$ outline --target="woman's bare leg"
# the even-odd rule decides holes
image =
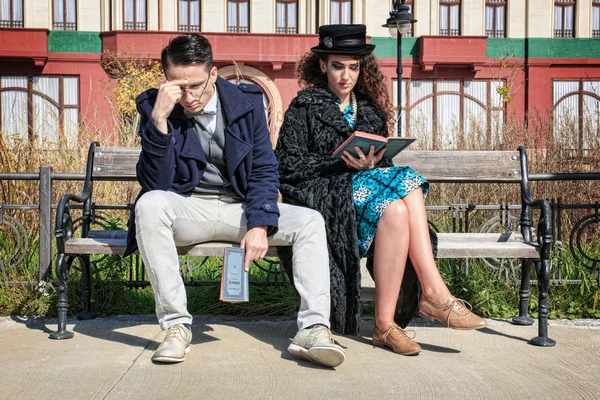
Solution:
[[[376,326],[383,331],[395,324],[394,319],[395,311],[408,253],[410,239],[409,224],[409,216],[407,208],[402,200],[397,200],[388,205],[383,213],[378,225],[375,238],[374,267],[375,295],[375,306]]]
[[[453,298],[447,287],[441,278],[433,257],[429,235],[423,196],[420,187],[403,198],[404,203],[408,211],[409,217],[409,229],[410,233],[409,256],[421,283],[423,294],[419,304],[419,314],[429,319],[435,319],[452,328],[459,329],[478,329],[486,326],[487,322],[473,313],[465,306],[463,301]]]
[[[409,222],[408,222],[410,234],[409,253],[408,253],[420,281],[424,295],[439,304],[444,304],[452,296],[440,275],[433,256],[422,190],[419,188],[406,196],[402,199],[408,211],[409,217]]]

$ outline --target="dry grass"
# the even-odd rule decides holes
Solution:
[[[491,140],[482,140],[483,133],[477,130],[457,135],[456,149],[515,150],[520,144],[528,149],[530,164],[530,173],[600,171],[600,134],[595,135],[595,141],[589,144],[589,153],[577,152],[563,145],[573,141],[574,126],[562,125],[556,136],[548,113],[535,113],[529,116],[529,129],[525,129],[523,121],[510,117],[503,125],[502,131],[495,134]],[[126,146],[135,145],[135,121],[123,124],[115,108],[113,122],[86,117],[93,129],[82,126],[78,141],[74,143],[61,142],[57,143],[30,144],[21,142],[9,142],[4,135],[0,136],[0,170],[8,172],[37,172],[41,166],[50,165],[55,173],[81,173],[85,171],[88,147],[91,140],[100,140],[104,146]],[[458,185],[454,184],[434,185],[428,197],[428,205],[447,205],[460,200],[475,204],[520,204],[519,191],[515,185],[481,184]],[[53,314],[53,296],[45,297],[34,287],[5,287],[0,298],[0,313]],[[591,203],[600,200],[599,182],[577,181],[561,181],[557,182],[533,182],[534,197],[556,198],[561,197],[565,203]],[[97,182],[94,188],[94,201],[98,204],[126,204],[132,202],[137,194],[138,188],[137,183]],[[1,204],[39,204],[37,181],[0,181]],[[104,300],[110,302],[113,297],[135,309],[139,296],[144,297],[142,312],[151,309],[150,293],[132,294],[120,285],[115,296],[113,284],[106,293],[111,294]],[[34,248],[24,264],[10,273],[9,280],[35,282],[37,278],[37,259]],[[34,246],[38,238],[38,216],[36,212],[13,211],[9,213],[23,223]],[[83,186],[82,181],[72,182],[54,181],[52,202],[56,203],[61,195],[67,192],[80,193]],[[440,214],[433,222],[448,228],[448,218]],[[418,147],[431,148],[435,146],[434,141],[422,140]],[[122,221],[127,221],[127,212],[111,213]],[[109,303],[106,310],[124,312],[121,308]],[[283,302],[287,314],[297,306]],[[78,294],[71,290],[73,303],[77,305]],[[118,127],[119,135],[113,135],[114,126]],[[486,315],[492,315],[494,311],[491,306]],[[289,293],[284,291],[284,298],[290,297]],[[76,210],[73,217],[80,215]],[[471,286],[473,292],[479,290]]]

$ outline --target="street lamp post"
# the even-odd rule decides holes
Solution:
[[[393,0],[393,8],[390,12],[390,16],[383,26],[388,28],[392,37],[397,39],[397,101],[398,116],[397,125],[397,136],[402,136],[401,122],[402,100],[402,89],[401,85],[403,69],[402,66],[402,36],[408,32],[412,23],[417,22],[412,16],[410,7],[405,4],[405,0]]]

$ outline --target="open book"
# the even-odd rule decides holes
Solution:
[[[365,155],[369,153],[371,145],[374,145],[374,152],[375,154],[383,148],[387,147],[383,157],[392,158],[417,139],[413,137],[392,137],[386,138],[378,135],[366,133],[360,131],[356,131],[341,145],[332,153],[334,157],[340,158],[345,150],[355,157],[359,157],[354,147],[358,146]]]

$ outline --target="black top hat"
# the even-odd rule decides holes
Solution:
[[[367,44],[366,39],[366,26],[362,24],[342,24],[338,25],[324,25],[319,27],[319,45],[311,48],[312,52],[324,54],[336,54],[354,56],[366,56],[373,52],[375,45]]]

